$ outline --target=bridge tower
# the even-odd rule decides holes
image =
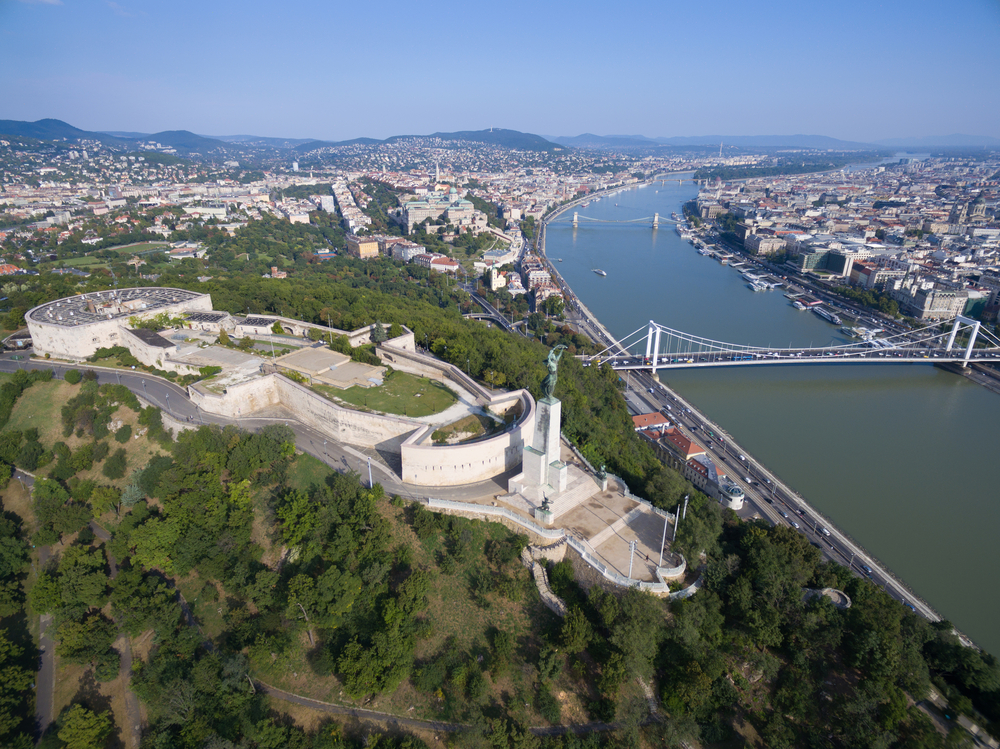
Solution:
[[[946,351],[950,351],[954,344],[955,340],[960,328],[964,324],[971,329],[970,339],[966,347],[962,364],[963,368],[967,366],[979,332],[981,325],[979,321],[970,319],[963,316],[956,316],[953,328],[949,336],[945,347]]]
[[[654,215],[652,226],[654,229],[658,228],[659,219],[659,215],[657,211]]]
[[[578,226],[578,212],[574,212],[573,217],[572,226],[575,228],[579,227]]]
[[[651,369],[652,375],[655,380],[659,381],[657,372],[659,364],[660,341],[661,329],[654,321],[650,320],[647,333],[646,342],[646,359],[651,362]]]

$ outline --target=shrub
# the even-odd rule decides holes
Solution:
[[[541,684],[538,689],[537,708],[540,715],[551,724],[559,724],[561,717],[561,711],[559,702],[552,693],[547,684]]]
[[[15,463],[20,450],[23,437],[21,432],[16,430],[13,430],[0,433],[0,460],[10,463]]]
[[[344,334],[333,336],[333,339],[330,345],[330,349],[348,355],[352,355],[352,348],[348,336]]]
[[[102,473],[109,479],[119,479],[124,477],[127,467],[126,453],[124,449],[118,449],[111,457],[106,460],[102,469]]]
[[[69,461],[75,472],[90,470],[93,467],[94,443],[88,443],[79,447],[72,455]]]
[[[23,469],[30,471],[36,470],[39,466],[41,456],[45,451],[41,444],[36,441],[32,441],[25,444],[21,449],[16,460],[16,464]]]
[[[352,349],[350,353],[351,359],[358,362],[375,366],[381,366],[382,362],[380,358],[375,354],[375,345],[364,345]]]
[[[67,371],[64,375],[64,379],[67,383],[72,384],[78,384],[82,379],[82,375],[79,370],[72,369]]]
[[[119,443],[124,444],[128,442],[132,434],[132,426],[127,424],[121,427],[115,434],[115,440]]]
[[[101,462],[109,453],[110,449],[107,443],[102,441],[94,443],[93,453],[92,456],[93,462]]]

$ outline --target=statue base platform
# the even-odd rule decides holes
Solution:
[[[554,521],[553,512],[539,508],[534,510],[534,518],[542,525],[548,527],[552,525]]]

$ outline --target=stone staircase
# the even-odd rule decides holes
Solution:
[[[566,604],[552,592],[549,584],[545,567],[533,559],[530,551],[526,547],[521,554],[522,563],[531,570],[539,593],[544,604],[560,617],[565,617],[567,612]]]

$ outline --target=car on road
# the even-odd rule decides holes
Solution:
[[[829,530],[825,527],[821,527],[820,532],[824,535],[828,537],[832,535],[831,534]]]
[[[795,528],[796,529],[800,529],[801,526],[795,521],[793,520],[791,521],[790,522],[791,526]]]
[[[780,513],[783,518],[788,519],[789,517],[790,516],[786,512],[782,510]]]
[[[870,575],[872,574],[872,572],[871,568],[867,565],[862,565],[862,567],[863,571]]]

